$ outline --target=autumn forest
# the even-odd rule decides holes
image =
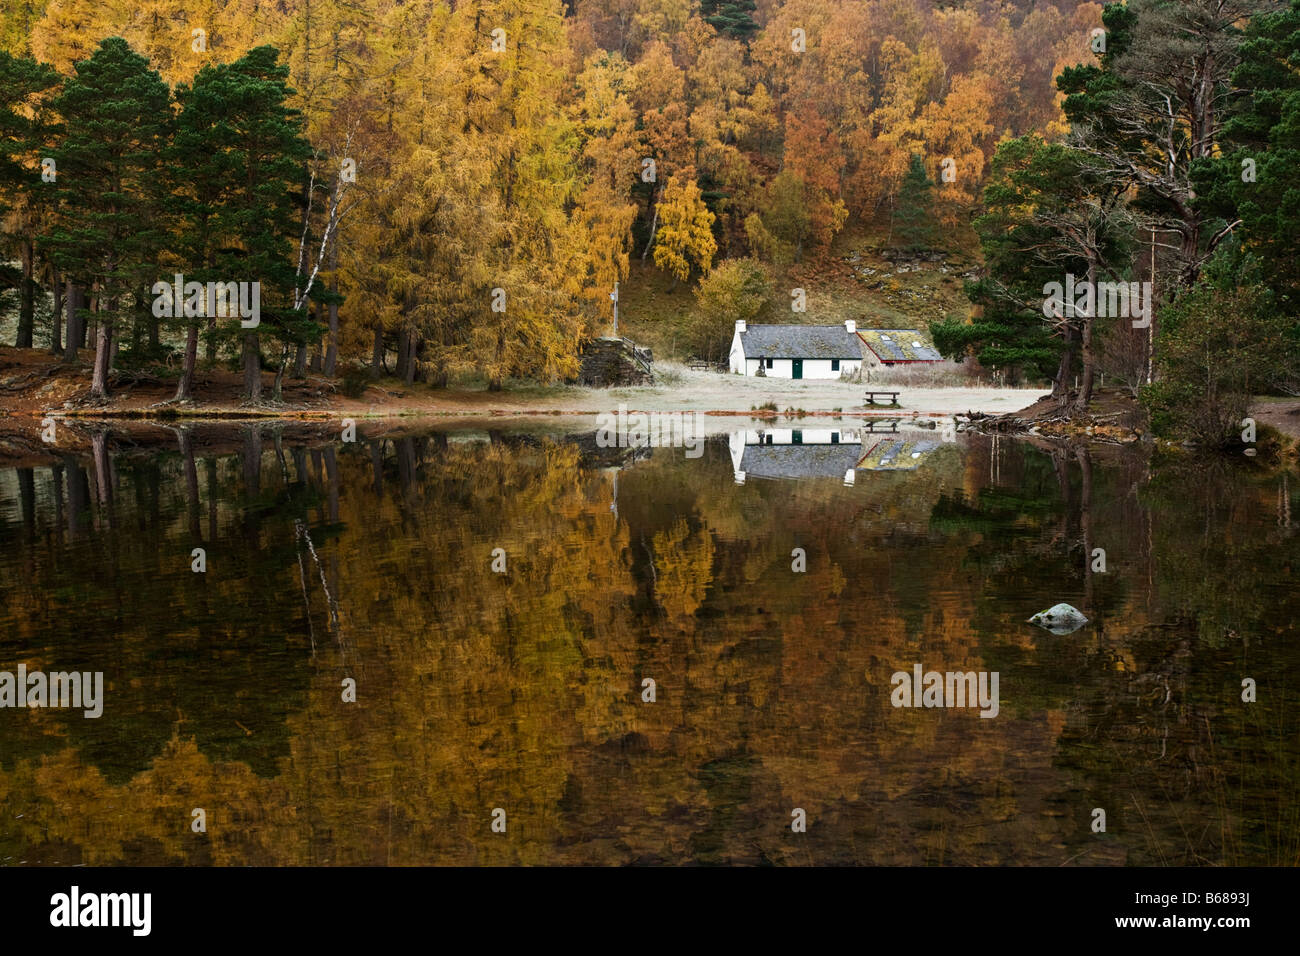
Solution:
[[[718,270],[724,294],[744,283],[745,271],[826,259],[846,225],[882,230],[892,241],[920,244],[971,232],[993,176],[1008,175],[998,145],[1029,136],[1057,144],[1088,120],[1070,107],[1093,81],[1116,84],[1118,36],[1137,32],[1131,16],[1113,24],[1108,55],[1099,4],[1014,2],[605,0],[406,3],[385,0],[210,3],[22,0],[0,14],[0,241],[9,264],[0,271],[0,306],[16,312],[15,345],[69,352],[93,347],[93,395],[106,395],[114,369],[166,365],[178,375],[177,400],[190,398],[195,365],[230,360],[244,369],[246,398],[261,397],[261,368],[282,376],[363,367],[437,383],[469,369],[495,387],[513,376],[558,381],[572,375],[581,343],[609,322],[611,290],[638,260],[675,281],[694,284]],[[260,325],[156,314],[151,287],[176,275],[193,282],[261,281]],[[1015,327],[990,350],[988,328],[949,333],[949,350],[1041,373],[1070,347],[1071,330]],[[1209,26],[1223,34],[1251,12],[1243,9]],[[1134,172],[1113,188],[1155,189]],[[990,315],[1014,300],[1007,291],[981,311]],[[1212,79],[1227,85],[1231,56]]]

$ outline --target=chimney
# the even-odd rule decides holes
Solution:
[[[847,319],[845,322],[847,332],[852,335],[856,333],[856,321],[852,319]]]
[[[746,320],[737,320],[735,324],[736,332],[740,333],[744,333],[747,331]]]

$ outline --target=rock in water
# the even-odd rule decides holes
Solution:
[[[1060,603],[1031,617],[1028,622],[1042,627],[1056,634],[1068,634],[1078,629],[1088,622],[1087,618],[1078,610],[1069,604]]]

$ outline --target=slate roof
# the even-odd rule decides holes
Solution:
[[[917,329],[858,329],[858,335],[882,361],[942,361],[942,355],[927,344],[927,341]],[[920,343],[920,347],[914,346],[914,342]]]
[[[861,341],[843,326],[750,325],[745,332],[739,333],[745,357],[749,359],[760,358],[840,359],[862,360]]]
[[[857,442],[836,444],[824,444],[746,445],[742,456],[740,468],[748,477],[787,478],[834,477],[842,480],[846,472],[855,468],[863,447]]]
[[[883,471],[908,471],[917,469],[928,455],[940,446],[941,442],[932,440],[886,439],[880,441],[868,450],[855,467],[866,470]]]

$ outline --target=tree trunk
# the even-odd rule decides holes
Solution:
[[[407,345],[408,340],[405,328],[398,331],[397,344],[397,355],[395,372],[398,377],[404,380],[408,363]]]
[[[1079,392],[1075,399],[1074,408],[1079,411],[1086,411],[1091,401],[1095,369],[1095,359],[1092,347],[1094,317],[1097,311],[1096,295],[1094,291],[1094,300],[1091,314],[1082,316],[1081,331],[1081,353],[1082,373]],[[1087,275],[1090,289],[1096,290],[1096,279],[1097,271],[1095,263],[1090,262]]]
[[[253,402],[260,401],[262,389],[258,333],[254,330],[247,330],[243,336],[242,348],[243,384],[245,402]]]
[[[178,402],[185,402],[192,401],[192,392],[194,375],[197,358],[199,329],[197,322],[190,322],[187,329],[182,374],[174,400]]]
[[[384,352],[383,341],[384,337],[382,327],[377,325],[374,329],[374,334],[372,350],[372,360],[370,372],[372,378],[378,379],[380,377],[383,364]]]
[[[1065,347],[1062,353],[1057,373],[1053,381],[1051,397],[1063,404],[1068,397],[1070,388],[1069,381],[1072,370],[1074,349],[1072,325],[1066,324],[1064,336]]]
[[[407,385],[413,384],[416,375],[417,365],[417,352],[418,344],[417,335],[414,330],[408,330],[405,334],[407,339],[406,352],[406,358],[407,362],[403,378]]]
[[[34,261],[35,257],[34,244],[30,239],[22,243],[21,251],[22,269],[19,316],[16,338],[16,348],[33,348],[33,341],[35,302]]]
[[[105,400],[108,396],[107,380],[112,342],[112,322],[110,317],[113,303],[109,303],[110,312],[101,313],[98,318],[96,333],[96,350],[92,377],[91,398]]]
[[[647,255],[653,245],[657,228],[657,222],[659,207],[659,201],[662,197],[662,188],[658,197],[654,200],[655,206],[651,227],[649,239],[641,257],[643,265]]]
[[[283,378],[287,365],[289,348],[286,342],[282,347],[280,359],[273,382],[272,401],[278,403],[282,400],[282,384]],[[305,348],[300,345],[300,349]]]
[[[339,307],[337,301],[331,301],[327,307],[328,329],[327,346],[325,351],[323,367],[323,374],[328,377],[334,377],[336,373],[338,345],[339,319]],[[329,288],[330,293],[337,294],[338,288],[337,270],[338,266],[337,235],[332,241],[330,257],[332,271]]]
[[[501,391],[503,382],[500,370],[503,366],[504,354],[504,330],[499,324],[498,329],[498,337],[496,345],[494,368],[498,370],[491,377],[489,381],[489,391],[494,392]]]
[[[294,375],[299,378],[305,377],[307,364],[307,356],[308,352],[306,344],[299,344],[296,349],[294,364]]]
[[[76,362],[78,357],[78,349],[83,327],[83,319],[78,313],[83,306],[81,290],[72,280],[68,278],[65,289],[66,326],[66,345],[63,358],[67,362]]]
[[[215,365],[217,358],[217,343],[215,334],[216,322],[216,317],[211,317],[208,321],[209,334],[205,348],[205,360],[209,366]]]
[[[54,307],[52,315],[52,330],[49,350],[51,354],[57,355],[62,352],[62,334],[61,329],[63,302],[63,298],[57,272],[55,270],[52,274],[52,289],[54,301]]]

